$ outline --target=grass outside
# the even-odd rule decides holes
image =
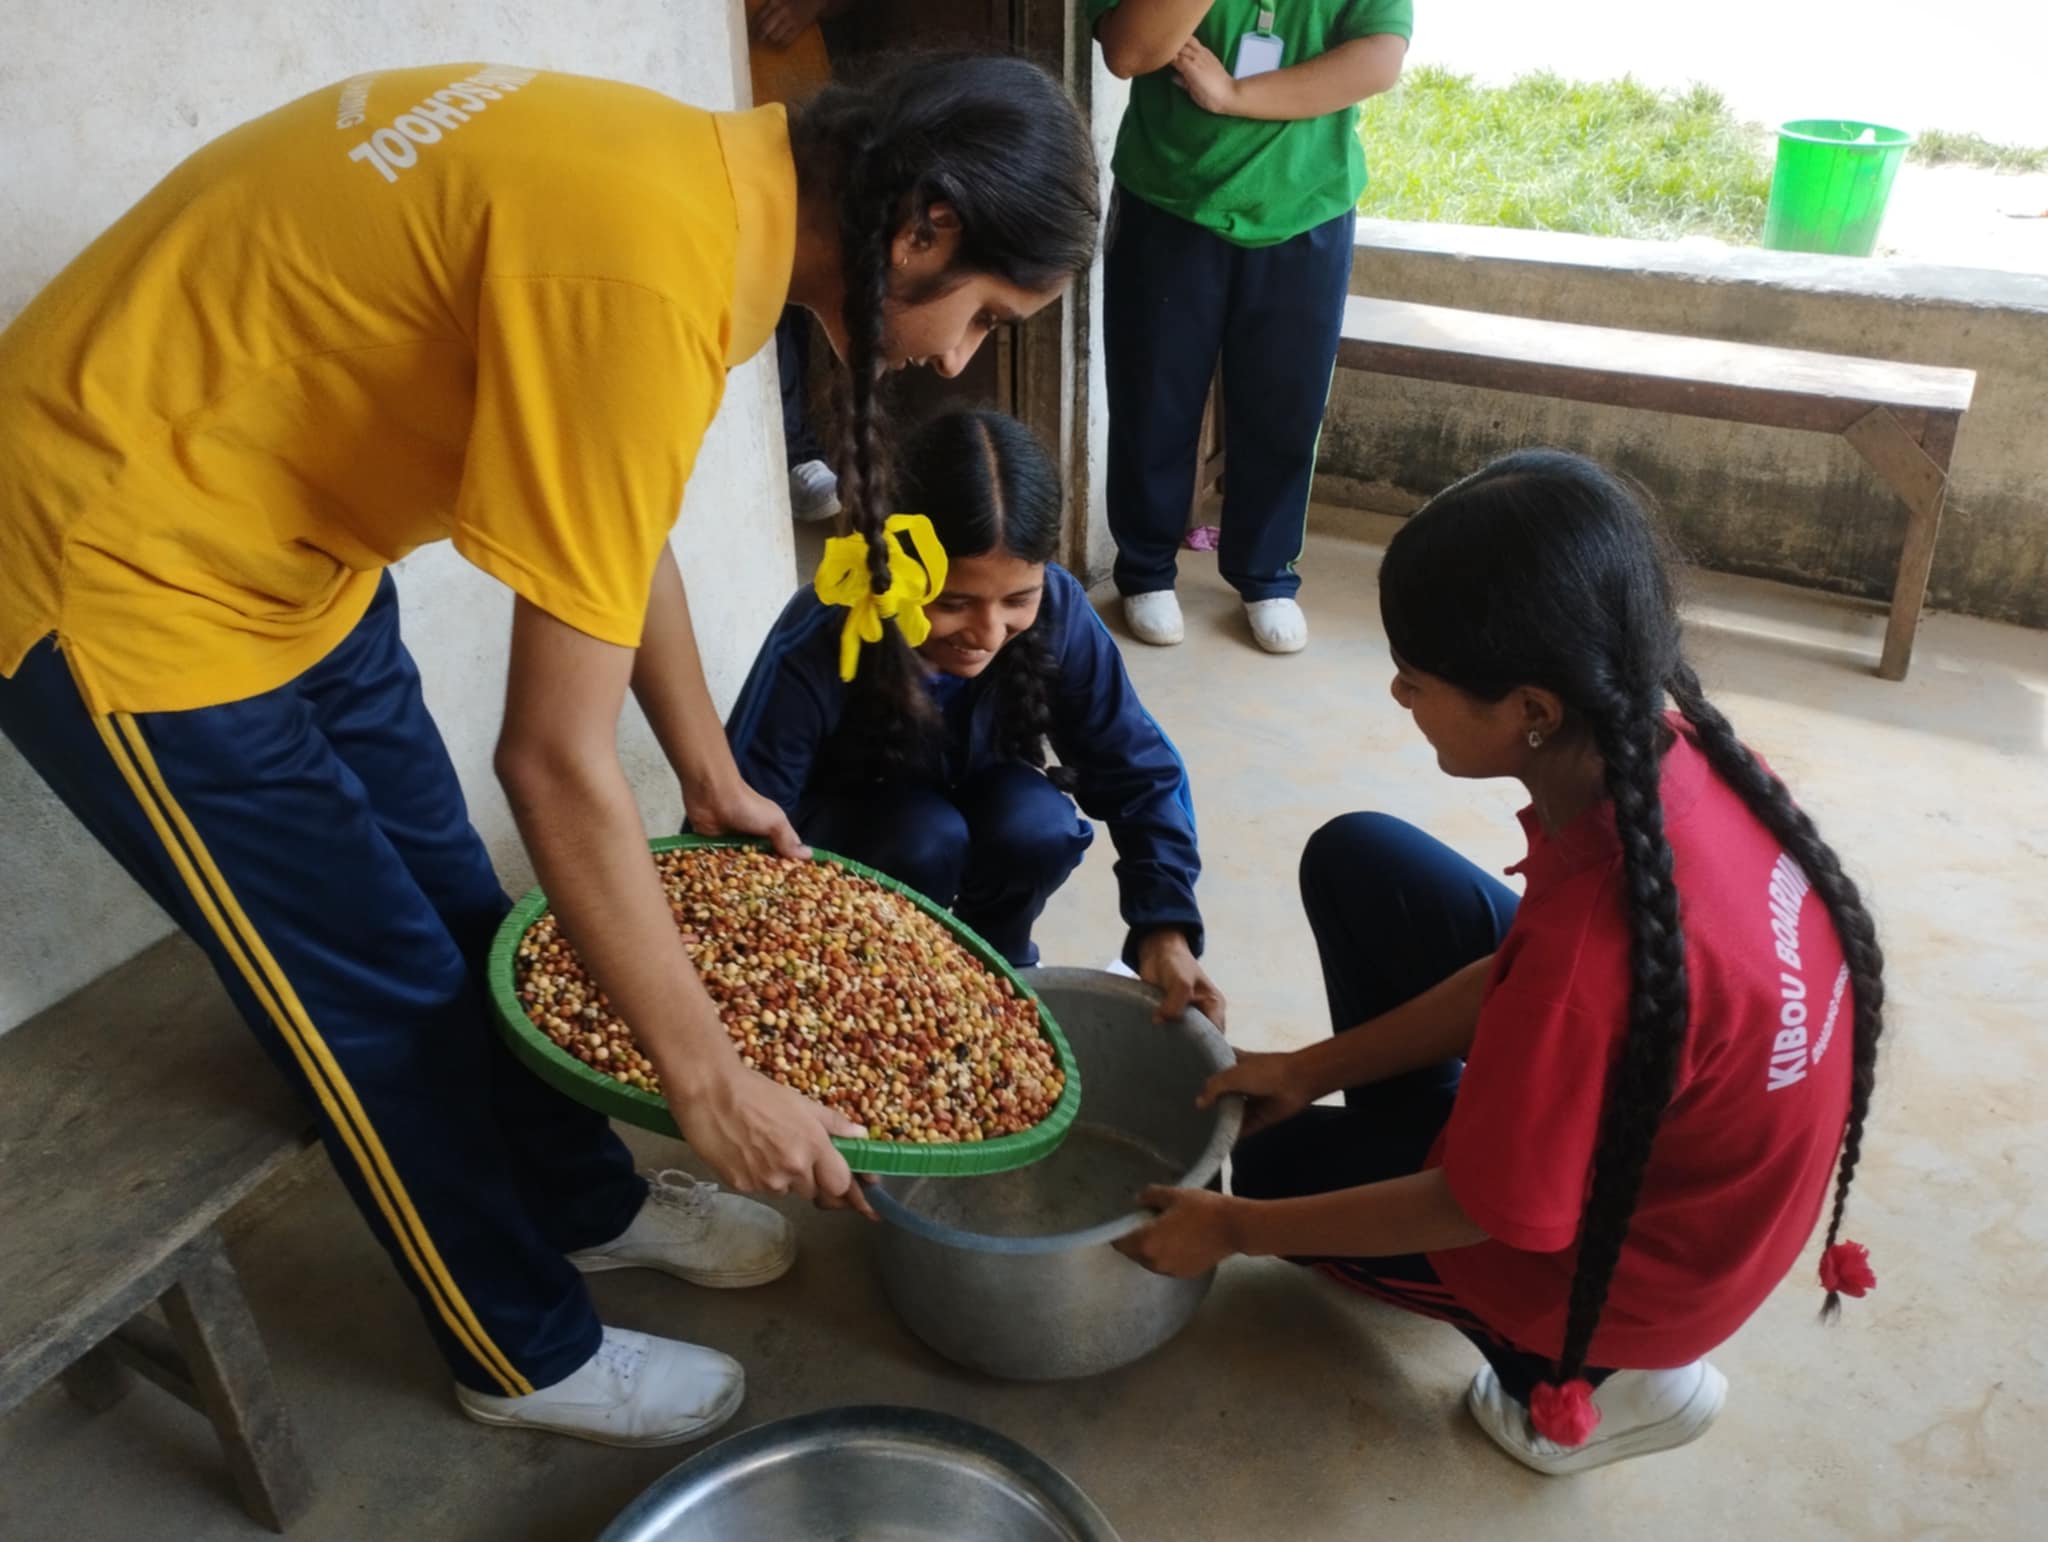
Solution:
[[[1556,230],[1584,234],[1668,239],[1703,233],[1736,242],[1755,241],[1762,228],[1769,187],[1769,162],[1759,153],[1754,130],[1737,120],[1718,93],[1701,86],[1680,94],[1655,90],[1633,80],[1574,82],[1550,73],[1532,74],[1500,87],[1481,86],[1468,76],[1424,66],[1361,111],[1361,129],[1372,177],[1359,211],[1382,218]]]
[[[1526,228],[1652,239],[1705,235],[1742,245],[1760,240],[1768,200],[1774,144],[1770,130],[1738,119],[1718,92],[1701,85],[1680,93],[1653,89],[1631,79],[1575,82],[1546,71],[1493,87],[1440,68],[1420,67],[1362,109],[1360,127],[1372,176],[1359,212],[1381,218]],[[1962,164],[2014,172],[2048,170],[2048,149],[1997,144],[1976,135],[1933,130],[1920,135],[1911,157],[1927,164]]]
[[[2030,147],[1998,143],[1973,133],[1957,133],[1936,129],[1922,133],[1910,153],[1912,159],[1929,164],[1959,164],[2006,172],[2033,173],[2048,170],[2048,146]]]

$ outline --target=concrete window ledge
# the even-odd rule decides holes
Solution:
[[[1647,242],[1506,229],[1360,220],[1351,286],[1354,293],[1508,314],[1973,368],[1979,390],[1959,439],[1929,600],[1940,608],[2048,628],[2048,277],[1906,262],[1775,253],[1705,241]],[[1549,443],[1589,453],[1633,475],[1656,494],[1677,540],[1704,565],[1877,600],[1888,595],[1905,512],[1844,442],[1817,436],[1338,371],[1320,453],[1319,497],[1384,512],[1404,512],[1459,475],[1514,447]]]

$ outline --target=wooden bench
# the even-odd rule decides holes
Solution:
[[[1973,397],[1974,371],[1540,320],[1354,296],[1348,299],[1337,363],[1340,368],[1586,402],[1838,435],[1854,447],[1904,503],[1908,511],[1878,674],[1889,681],[1905,678],[1924,604],[1958,426]],[[1198,504],[1224,472],[1222,426],[1212,404],[1196,491]]]
[[[209,1415],[243,1504],[258,1522],[281,1532],[310,1498],[311,1484],[218,1224],[226,1213],[305,1148],[312,1123],[250,1037],[199,950],[181,936],[158,945],[0,1039],[0,1342],[0,1415],[56,1375],[79,1402],[97,1413],[116,1403],[137,1371]]]

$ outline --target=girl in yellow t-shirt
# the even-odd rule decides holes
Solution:
[[[710,1287],[774,1279],[794,1255],[788,1223],[767,1207],[666,1175],[650,1190],[603,1119],[557,1095],[510,1060],[485,1022],[481,951],[507,907],[403,645],[390,563],[442,538],[517,594],[497,770],[552,903],[653,1061],[687,1140],[729,1187],[867,1209],[831,1138],[851,1125],[741,1064],[670,920],[615,740],[630,689],[675,768],[692,823],[801,849],[783,813],[739,776],[705,685],[669,531],[729,369],[762,347],[786,301],[818,316],[849,374],[842,496],[885,589],[889,567],[881,374],[913,362],[956,373],[990,330],[1047,305],[1092,258],[1099,210],[1088,133],[1056,81],[1021,60],[958,56],[906,61],[785,111],[711,114],[623,84],[476,64],[386,72],[341,82],[228,133],[177,168],[0,332],[0,732],[213,961],[255,1033],[314,1109],[336,1169],[418,1300],[472,1418],[636,1446],[694,1439],[738,1407],[744,1376],[723,1354],[602,1326],[578,1271],[651,1266]]]

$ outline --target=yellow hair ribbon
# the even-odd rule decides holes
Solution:
[[[884,526],[889,554],[890,585],[884,593],[874,593],[869,570],[867,537],[857,533],[828,539],[813,583],[814,591],[822,603],[849,609],[841,637],[840,674],[845,682],[855,677],[861,644],[881,641],[883,619],[895,618],[906,641],[915,648],[929,636],[930,624],[922,608],[941,593],[947,574],[947,558],[928,516],[899,513],[889,517]],[[915,557],[894,537],[908,534]]]

